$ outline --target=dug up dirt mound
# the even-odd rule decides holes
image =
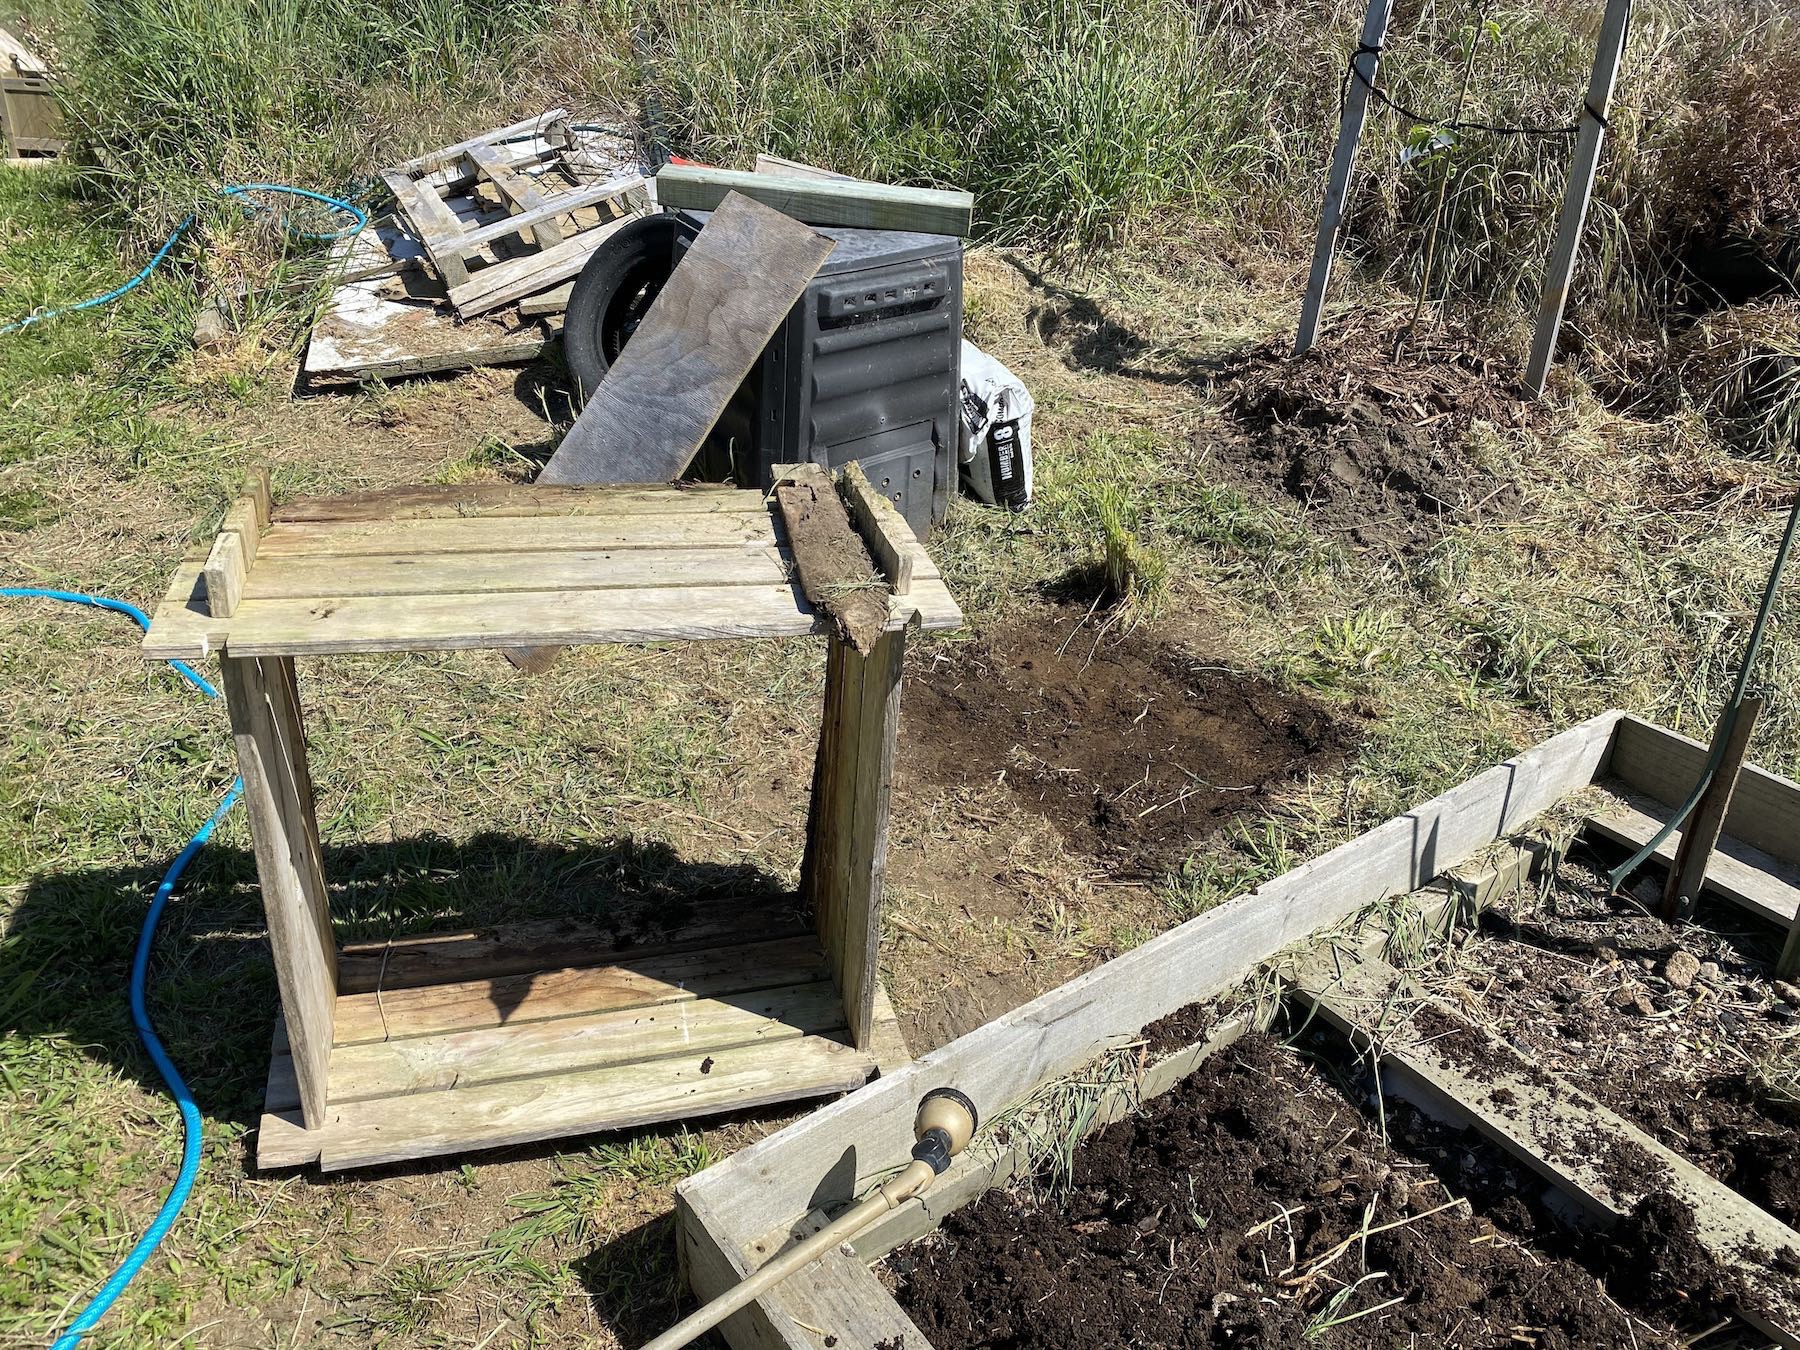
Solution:
[[[1682,1342],[1639,1319],[1633,1328],[1596,1278],[1608,1272],[1565,1257],[1529,1252],[1495,1220],[1454,1202],[1432,1172],[1389,1148],[1321,1077],[1268,1036],[1251,1036],[1212,1061],[1168,1097],[1095,1135],[1078,1152],[1067,1196],[996,1191],[949,1217],[939,1235],[889,1257],[901,1303],[938,1350],[1087,1350],[1101,1346],[1187,1347],[1396,1346],[1674,1347]]]
[[[1409,553],[1437,538],[1447,527],[1511,513],[1520,501],[1516,483],[1479,465],[1468,450],[1470,428],[1479,420],[1503,429],[1529,426],[1535,413],[1517,391],[1517,371],[1460,328],[1424,327],[1407,336],[1403,321],[1366,320],[1327,335],[1307,354],[1296,358],[1286,337],[1253,348],[1219,376],[1227,413],[1242,437],[1226,437],[1210,447],[1213,463],[1266,495],[1284,497],[1305,506],[1311,525],[1360,546],[1394,545]]]
[[[903,771],[941,786],[966,786],[1001,793],[1052,822],[1070,846],[1125,872],[1166,865],[1238,812],[1256,809],[1274,788],[1340,763],[1356,739],[1350,727],[1321,705],[1287,694],[1248,672],[1217,664],[1138,632],[1101,635],[1082,607],[1067,607],[1011,619],[972,642],[914,667],[902,701]]]

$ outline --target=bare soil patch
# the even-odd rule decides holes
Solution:
[[[1470,429],[1477,420],[1502,428],[1526,428],[1534,415],[1516,389],[1516,372],[1460,328],[1422,327],[1409,337],[1394,319],[1364,319],[1330,335],[1297,359],[1286,336],[1254,347],[1219,377],[1227,414],[1240,435],[1222,437],[1208,446],[1214,464],[1266,495],[1300,502],[1313,525],[1360,546],[1393,545],[1408,553],[1429,544],[1448,527],[1512,513],[1521,501],[1516,483],[1477,462],[1466,450]]]
[[[1515,1346],[1522,1328],[1539,1347],[1682,1344],[1667,1328],[1626,1314],[1605,1289],[1613,1273],[1602,1243],[1580,1252],[1557,1235],[1539,1245],[1542,1222],[1512,1190],[1494,1192],[1505,1203],[1461,1205],[1431,1162],[1388,1145],[1316,1070],[1268,1036],[1251,1036],[1210,1061],[1175,1092],[1090,1138],[1079,1151],[1067,1195],[998,1190],[951,1216],[939,1234],[889,1257],[900,1302],[938,1350],[1083,1350],[1095,1346],[1293,1346],[1314,1337],[1331,1346]],[[1648,1248],[1633,1253],[1654,1267],[1663,1254]],[[1474,1160],[1478,1151],[1459,1146],[1452,1157]]]
[[[1080,608],[1070,607],[1012,618],[963,647],[940,649],[910,672],[902,712],[902,771],[941,785],[990,785],[1053,823],[1071,847],[1124,872],[1155,870],[1278,787],[1342,762],[1355,735],[1335,713],[1249,674],[1139,633],[1098,636]]]
[[[1582,862],[1564,862],[1555,886],[1543,897],[1524,891],[1488,910],[1452,982],[1470,1016],[1491,1025],[1549,1072],[1566,1074],[1600,1101],[1785,1223],[1800,1224],[1800,1100],[1777,1089],[1780,1068],[1800,1072],[1800,1010],[1786,1002],[1769,976],[1773,942],[1733,910],[1702,911],[1700,925],[1665,923],[1633,895],[1607,896],[1604,876]],[[1662,873],[1648,867],[1638,882],[1647,896],[1661,893]]]

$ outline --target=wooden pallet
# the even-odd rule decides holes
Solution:
[[[1282,958],[1285,950],[1341,925],[1366,907],[1419,889],[1525,827],[1549,807],[1598,781],[1621,781],[1634,792],[1661,802],[1684,794],[1705,758],[1705,747],[1627,714],[1608,711],[1246,894],[1238,896],[730,1157],[677,1187],[682,1264],[696,1295],[711,1299],[905,1163],[917,1100],[935,1086],[959,1087],[989,1120],[1109,1050],[1141,1043],[1142,1027],[1197,1002],[1216,998],[1261,968],[1298,986],[1302,996],[1330,1003],[1337,985]],[[921,1199],[906,1203],[827,1258],[787,1279],[721,1326],[733,1350],[815,1350],[828,1339],[847,1345],[903,1344],[910,1350],[929,1350],[929,1343],[869,1268],[869,1262],[933,1229],[945,1216],[1011,1176],[1015,1161],[1001,1144],[976,1142]],[[1534,1112],[1495,1111],[1491,1093],[1418,1054],[1403,1062],[1422,1099],[1435,1093],[1589,1208],[1613,1214],[1632,1200],[1564,1148],[1569,1129],[1608,1131],[1641,1143],[1626,1124],[1538,1073]],[[1674,1172],[1715,1249],[1776,1292],[1766,1306],[1744,1310],[1760,1329],[1783,1345],[1800,1345],[1800,1280],[1788,1262],[1800,1255],[1800,1236],[1687,1167]],[[1800,786],[1761,773],[1741,784],[1726,822],[1790,861],[1800,844]],[[1138,1079],[1093,1112],[1095,1128],[1177,1083],[1243,1028],[1227,1018],[1203,1041],[1159,1060],[1143,1055]],[[1354,965],[1335,961],[1325,973],[1340,982]]]
[[[645,179],[634,171],[590,181],[579,167],[578,140],[568,128],[566,110],[558,109],[429,153],[382,171],[382,178],[442,282],[457,313],[468,318],[572,278],[614,227],[651,208]]]
[[[237,747],[283,1010],[257,1156],[265,1167],[317,1162],[328,1169],[491,1147],[847,1091],[907,1057],[890,1006],[875,979],[893,743],[907,630],[957,626],[961,615],[936,569],[896,512],[866,514],[871,554],[888,562],[889,613],[867,655],[842,642],[791,577],[794,549],[762,493],[710,487],[429,486],[276,505],[259,474],[228,513],[209,551],[182,564],[143,641],[149,657],[216,655]],[[831,643],[801,896],[787,907],[733,900],[700,905],[679,930],[621,939],[563,923],[419,937],[340,949],[335,938],[312,789],[295,659],[344,653],[806,635],[818,631]]]

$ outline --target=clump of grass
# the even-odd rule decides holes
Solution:
[[[1800,301],[1785,300],[1727,309],[1700,322],[1678,344],[1686,353],[1678,359],[1678,379],[1689,397],[1719,420],[1742,449],[1768,456],[1800,461]]]
[[[1153,618],[1168,590],[1168,560],[1144,539],[1142,521],[1123,492],[1115,489],[1102,493],[1095,509],[1099,559],[1106,594],[1115,615],[1129,627]]]

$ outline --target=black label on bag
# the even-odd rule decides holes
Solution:
[[[1003,421],[995,424],[989,432],[989,444],[991,479],[996,503],[1014,512],[1026,510],[1030,501],[1022,450],[1019,442],[1017,421]]]

